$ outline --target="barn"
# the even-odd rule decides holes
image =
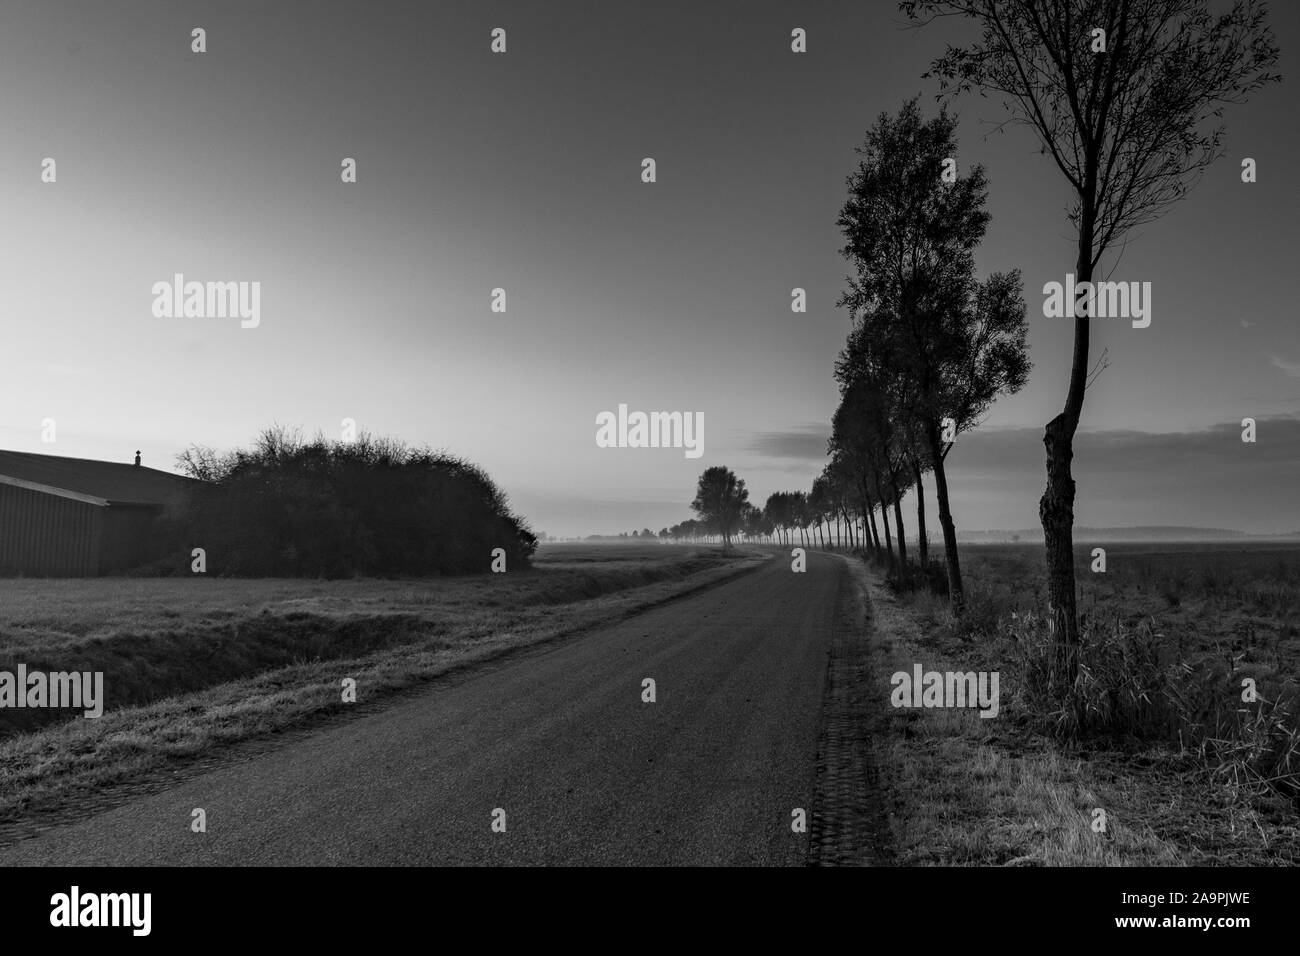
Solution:
[[[156,557],[155,519],[180,505],[191,479],[141,466],[137,451],[134,464],[82,459],[0,450],[0,573],[42,576],[95,576],[131,568]]]

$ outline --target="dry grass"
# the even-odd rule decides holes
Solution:
[[[1243,801],[1238,793],[1211,780],[1193,755],[1172,753],[1164,747],[1117,749],[1066,745],[1040,732],[1026,716],[1023,694],[1003,644],[988,637],[986,630],[996,632],[1001,611],[982,589],[989,578],[1022,595],[1030,582],[1004,577],[1006,569],[981,569],[978,559],[969,562],[975,595],[974,627],[954,625],[944,599],[922,591],[900,596],[872,580],[870,587],[881,659],[874,679],[889,730],[884,771],[893,802],[898,862],[907,865],[1250,865],[1292,863],[1300,859],[1300,830],[1294,815],[1277,800]],[[980,719],[974,710],[893,708],[888,705],[892,672],[909,670],[919,661],[927,670],[998,671],[1002,674],[1002,711],[998,719]],[[1096,809],[1106,811],[1105,832],[1093,830]]]

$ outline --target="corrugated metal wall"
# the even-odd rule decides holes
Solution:
[[[92,576],[98,574],[104,508],[90,503],[0,483],[0,571],[33,575],[68,576]]]
[[[101,575],[136,567],[158,556],[157,542],[153,533],[155,517],[162,512],[162,506],[113,503],[103,510],[103,525],[98,570]]]

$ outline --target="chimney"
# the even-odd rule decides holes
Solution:
[[[139,467],[141,463],[141,455],[138,449],[135,454],[134,465],[137,467]]]

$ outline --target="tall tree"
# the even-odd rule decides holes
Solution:
[[[822,531],[823,526],[829,515],[833,514],[832,491],[827,475],[823,473],[814,479],[808,498],[808,503],[822,539],[822,546],[825,547],[825,537]]]
[[[970,19],[980,31],[979,39],[964,46],[949,46],[927,75],[938,77],[941,98],[975,91],[1003,102],[1011,123],[1029,126],[1073,191],[1068,213],[1076,238],[1075,282],[1090,282],[1104,256],[1122,243],[1132,228],[1153,221],[1184,195],[1208,166],[1222,154],[1224,126],[1216,121],[1227,104],[1238,103],[1279,76],[1270,72],[1279,57],[1261,0],[1236,0],[1226,12],[1212,14],[1208,0],[904,0],[899,9],[919,24],[950,15]],[[1045,536],[1050,620],[1058,636],[1057,675],[1067,682],[1074,680],[1079,637],[1072,542],[1075,490],[1071,469],[1074,436],[1080,420],[1089,368],[1089,316],[1082,296],[1075,309],[1073,354],[1064,409],[1046,425],[1047,485],[1038,509]]]
[[[743,480],[738,479],[731,470],[723,466],[714,466],[705,470],[699,478],[696,495],[690,506],[700,517],[700,521],[714,529],[722,536],[723,547],[730,547],[732,534],[738,526],[748,500],[748,493]]]

